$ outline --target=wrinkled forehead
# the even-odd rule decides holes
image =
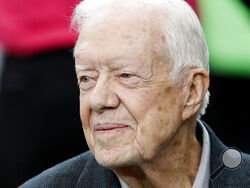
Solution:
[[[80,31],[79,37],[76,46],[77,50],[78,45],[83,43],[87,41],[97,41],[101,42],[107,40],[120,42],[121,40],[128,41],[130,45],[133,41],[142,45],[150,45],[154,48],[158,48],[164,41],[162,40],[164,37],[162,31],[161,33],[159,16],[150,9],[146,10],[136,9],[131,10],[121,9],[117,8],[117,10],[113,10],[107,13],[107,12],[102,13],[90,16],[86,20],[83,27]]]
[[[92,26],[96,27],[95,26],[103,23],[110,24],[118,24],[126,26],[126,25],[131,26],[139,26],[144,25],[144,27],[147,26],[147,28],[153,28],[154,23],[158,23],[159,18],[161,14],[158,14],[155,9],[154,9],[148,5],[138,4],[133,5],[133,6],[129,4],[121,4],[117,3],[102,7],[99,7],[102,9],[93,11],[86,15],[86,17],[84,21],[84,27],[86,27],[90,28]]]

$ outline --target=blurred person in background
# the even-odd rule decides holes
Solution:
[[[78,115],[78,94],[77,82],[73,66],[72,49],[75,37],[69,28],[72,11],[78,0],[45,0],[41,1],[37,0],[0,0],[0,43],[2,48],[0,58],[0,88],[0,187],[15,187],[22,182],[40,172],[46,168],[69,157],[86,150],[80,122]]]
[[[3,50],[0,42],[0,87],[1,89],[1,80],[2,76],[1,75],[2,75],[3,65]]]

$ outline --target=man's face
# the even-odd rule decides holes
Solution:
[[[150,19],[136,16],[130,18],[126,17],[115,18],[106,20],[92,24],[87,24],[81,32],[78,41],[75,54],[77,74],[80,90],[80,114],[86,139],[90,149],[99,163],[104,166],[112,168],[131,165],[138,165],[151,160],[159,154],[159,151],[165,148],[180,124],[183,105],[182,87],[176,85],[170,78],[170,68],[167,61],[163,56],[162,44],[165,40],[157,29],[157,24],[153,25]]]

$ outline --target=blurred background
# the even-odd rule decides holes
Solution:
[[[81,0],[0,0],[0,188],[15,187],[46,169],[56,164],[83,152],[88,149],[82,131],[79,115],[79,106],[77,82],[75,75],[72,49],[77,36],[70,29],[70,17],[75,6]],[[227,146],[236,147],[242,151],[250,153],[250,142],[249,138],[250,124],[248,120],[250,101],[250,27],[249,2],[242,0],[187,0],[198,15],[204,28],[210,53],[211,77],[211,84],[210,88],[211,96],[206,115],[201,118],[208,123],[219,137]]]

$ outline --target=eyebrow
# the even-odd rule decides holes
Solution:
[[[75,68],[77,72],[80,71],[85,71],[92,70],[92,69],[88,67],[90,66],[82,65],[75,65]]]

